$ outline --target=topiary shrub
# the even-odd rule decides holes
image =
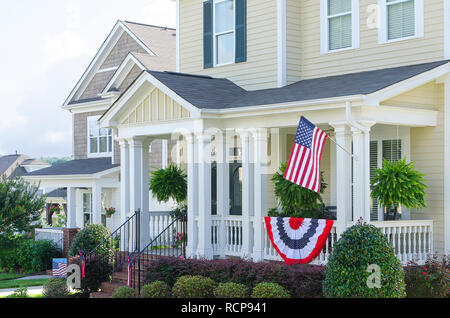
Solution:
[[[114,291],[112,295],[112,298],[136,298],[136,294],[134,289],[130,287],[126,286],[121,286]]]
[[[334,247],[326,268],[325,279],[323,284],[324,296],[337,298],[350,297],[377,298],[405,297],[404,271],[390,244],[378,228],[372,225],[364,224],[358,224],[351,227],[344,232]],[[380,274],[380,280],[378,285],[375,277],[376,273],[368,265],[375,265],[379,266]]]
[[[214,298],[214,290],[217,284],[211,278],[205,277],[198,275],[194,276],[190,275],[186,275],[178,278],[172,289],[172,295],[176,298]]]
[[[69,256],[74,256],[78,255],[80,250],[84,250],[85,253],[89,253],[101,243],[107,239],[111,232],[105,226],[98,224],[90,224],[78,232],[73,241],[70,248],[69,252]],[[114,243],[112,239],[110,239],[103,244],[97,249],[95,253],[112,259],[114,255]]]
[[[155,281],[151,283],[144,285],[141,290],[141,298],[169,298],[171,295],[171,290],[170,288],[165,282],[161,281]]]
[[[43,293],[42,293],[44,298],[65,298],[69,297],[70,293],[70,292],[66,284],[66,280],[64,279],[63,279],[54,278],[50,279],[44,284],[43,289]]]
[[[246,298],[248,295],[248,287],[242,284],[241,284],[230,282],[226,283],[219,283],[217,287],[215,288],[214,293],[215,297],[218,298]]]
[[[285,288],[280,285],[276,283],[268,282],[262,282],[258,284],[253,288],[253,289],[251,297],[254,298],[290,298],[290,294],[289,293]]]

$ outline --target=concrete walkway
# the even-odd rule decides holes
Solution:
[[[53,277],[49,275],[35,275],[33,276],[28,276],[16,279],[17,280],[25,280],[42,279],[48,279]]]

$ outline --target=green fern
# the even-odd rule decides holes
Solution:
[[[163,169],[159,169],[152,172],[150,180],[149,188],[152,192],[154,198],[161,202],[167,202],[171,199],[175,200],[179,204],[183,203],[186,199],[187,195],[187,176],[185,172],[180,168],[173,164],[170,164],[167,168]]]

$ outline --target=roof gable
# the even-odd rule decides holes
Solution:
[[[70,108],[69,104],[78,104],[81,102],[100,98],[100,95],[116,73],[124,59],[132,52],[146,56],[158,57],[163,60],[168,59],[170,60],[172,55],[175,56],[175,39],[170,41],[176,30],[124,21],[118,21],[113,28],[84,73],[64,103],[62,108]],[[169,56],[165,53],[173,51]],[[174,62],[176,57],[173,57]]]

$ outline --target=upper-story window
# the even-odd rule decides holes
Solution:
[[[380,0],[380,43],[384,43],[394,41],[419,37],[423,36],[424,31],[423,24],[423,0]]]
[[[359,47],[359,0],[321,0],[321,52],[325,53],[342,50],[355,48]]]
[[[98,121],[100,116],[92,116],[87,118],[88,138],[88,156],[91,157],[111,155],[113,151],[113,146],[112,129],[108,128],[100,128]]]
[[[247,32],[246,23],[246,0],[209,0],[204,2],[203,6],[204,14],[204,39],[203,43],[204,57],[204,68],[210,68],[216,66],[226,65],[246,61],[246,54],[247,50],[246,45]]]

